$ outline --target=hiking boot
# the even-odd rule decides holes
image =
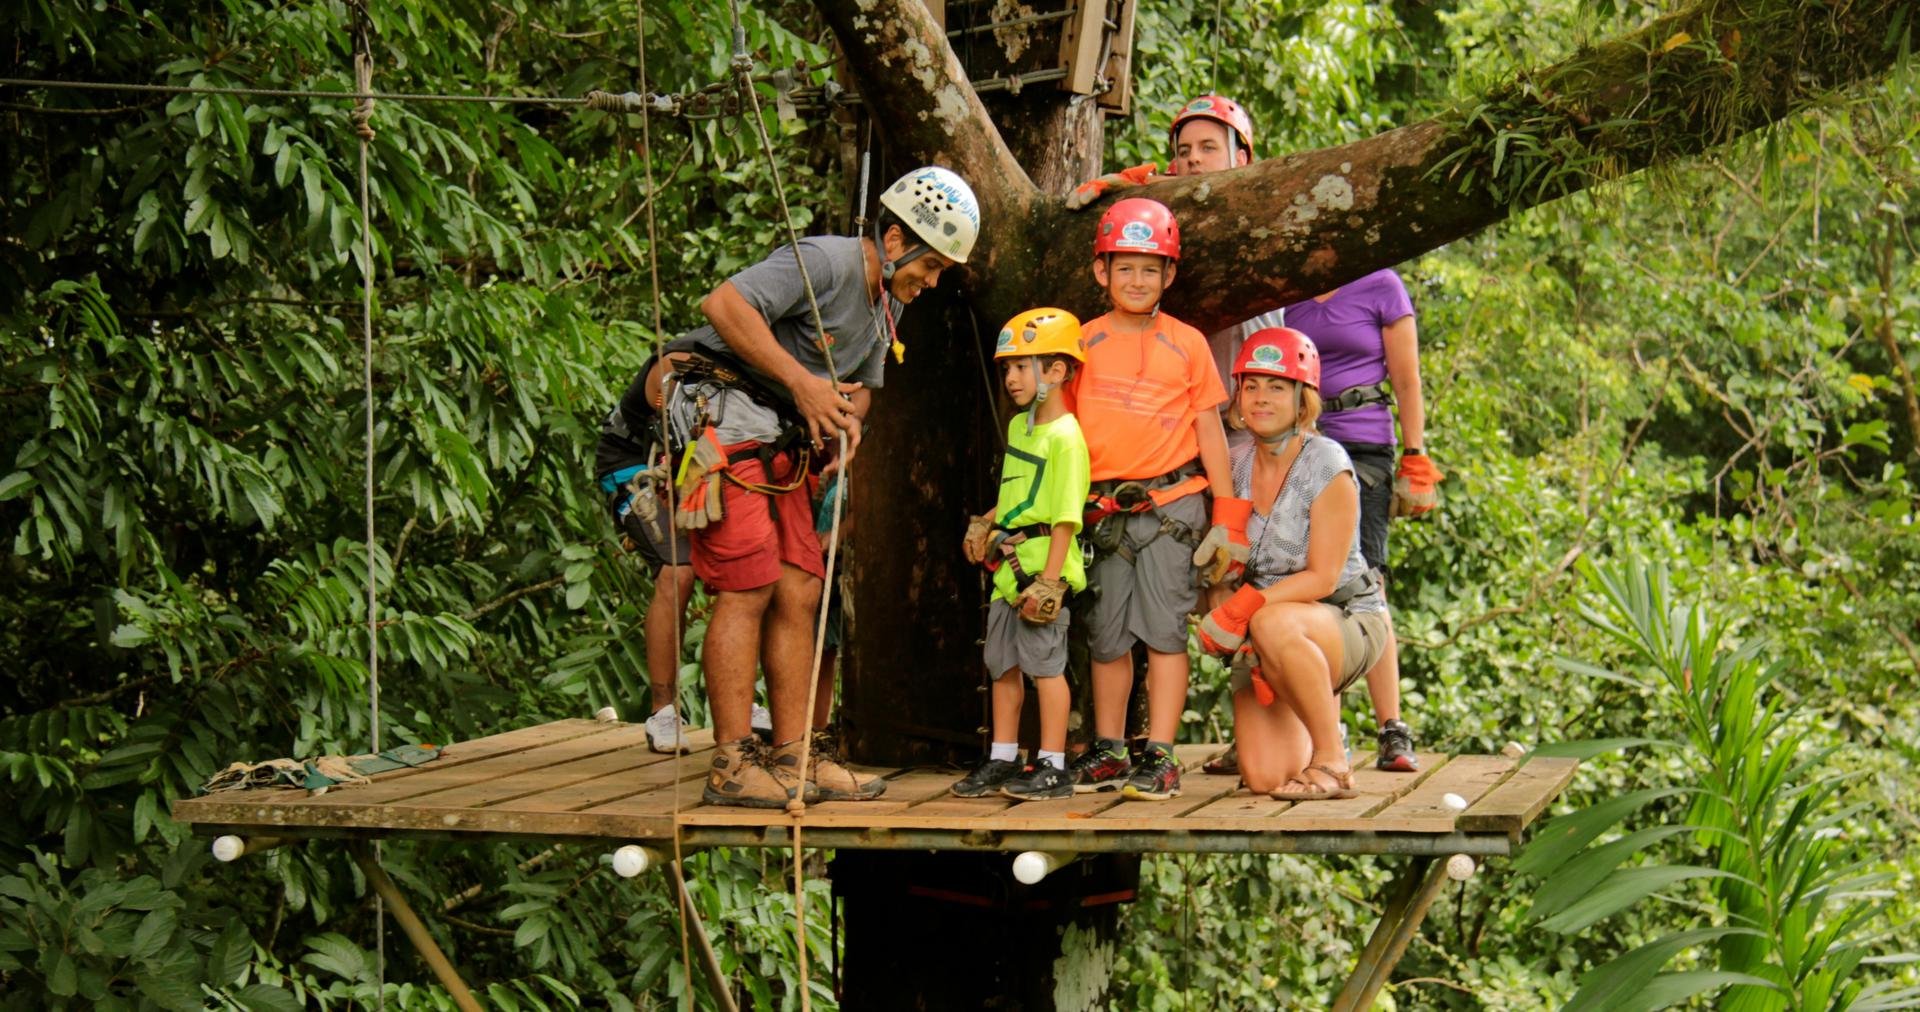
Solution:
[[[784,809],[789,801],[801,797],[803,788],[808,788],[798,775],[798,758],[797,751],[783,763],[778,763],[758,737],[749,736],[738,741],[716,745],[708,779],[703,789],[702,800],[708,804],[758,808]]]
[[[950,792],[957,797],[966,798],[982,797],[995,793],[1006,783],[1021,774],[1022,766],[1019,762],[983,758],[968,775],[957,781],[950,788]]]
[[[1135,768],[1122,790],[1123,797],[1138,800],[1165,800],[1181,796],[1180,766],[1170,750],[1155,747],[1148,749],[1141,764]]]
[[[871,800],[884,794],[888,782],[880,776],[857,773],[846,767],[835,735],[831,731],[817,730],[813,732],[809,755],[808,781],[817,789],[821,801],[860,801]]]
[[[1000,794],[1018,801],[1029,801],[1071,798],[1076,793],[1071,775],[1065,770],[1043,761],[1006,781],[1000,790]]]
[[[1120,742],[1111,740],[1098,740],[1070,764],[1069,771],[1076,793],[1091,793],[1117,790],[1125,784],[1132,771],[1132,766]]]
[[[668,754],[687,751],[689,746],[684,732],[690,729],[688,724],[679,718],[675,704],[668,704],[655,711],[644,723],[646,739],[650,750],[657,753]]]
[[[1385,721],[1378,731],[1378,750],[1376,765],[1379,770],[1397,772],[1417,772],[1419,767],[1412,734],[1408,725],[1397,719]]]

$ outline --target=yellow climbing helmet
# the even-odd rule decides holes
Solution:
[[[1066,355],[1078,362],[1085,363],[1085,353],[1080,321],[1072,314],[1062,309],[1046,307],[1024,311],[1012,318],[999,333],[994,358],[1001,358],[1058,354]]]

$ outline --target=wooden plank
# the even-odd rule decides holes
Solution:
[[[680,781],[680,803],[682,807],[693,807],[699,803],[701,779],[707,775],[711,750],[702,749],[683,757],[676,763],[654,762],[628,770],[595,777],[567,786],[543,790],[531,795],[495,803],[489,806],[521,812],[565,812],[582,811],[644,794],[660,792],[671,801],[675,779]]]
[[[1462,832],[1499,832],[1517,834],[1537,818],[1566,787],[1576,773],[1578,763],[1577,759],[1558,757],[1530,758],[1506,780],[1489,791],[1456,818],[1456,825]]]
[[[1418,784],[1385,806],[1376,806],[1362,816],[1340,807],[1348,802],[1309,802],[1275,820],[1286,823],[1289,830],[1383,832],[1452,833],[1457,811],[1446,806],[1442,799],[1446,793],[1458,793],[1470,803],[1487,792],[1513,769],[1513,760],[1498,756],[1457,756],[1419,780]]]
[[[590,740],[604,750],[580,758],[537,767],[529,767],[484,781],[414,796],[405,803],[445,807],[487,807],[560,790],[604,777],[617,777],[628,783],[668,783],[669,755],[653,752],[646,746],[645,729],[638,725],[629,725]],[[644,780],[641,772],[652,766],[663,767],[658,779]]]
[[[601,734],[622,725],[588,720],[569,719],[521,728],[474,740],[446,745],[439,758],[424,765],[373,775],[369,784],[343,786],[329,790],[328,794],[353,789],[361,790],[404,782],[429,773],[442,774],[449,770],[569,739]],[[229,792],[174,802],[172,816],[177,821],[188,823],[216,821],[205,818],[200,814],[207,804],[217,802],[222,805],[240,803],[249,807],[312,802],[316,797],[298,789],[271,789],[262,791]]]
[[[376,803],[418,802],[433,807],[443,807],[429,796],[453,788],[479,784],[529,771],[535,771],[616,750],[647,751],[642,725],[606,724],[600,733],[569,737],[494,756],[456,767],[427,770],[405,781],[387,784],[343,785],[307,802],[311,805],[364,805]]]
[[[965,774],[955,771],[911,770],[890,777],[887,792],[878,799],[865,802],[820,802],[808,807],[806,819],[822,816],[841,817],[861,826],[874,817],[904,812],[912,805],[946,795],[951,784]],[[729,808],[725,806],[689,806],[680,819],[683,825],[757,826],[791,824],[792,817],[781,810]],[[853,766],[859,772],[875,772],[870,768]],[[802,827],[815,823],[807,820]]]
[[[1381,771],[1368,766],[1354,769],[1354,786],[1361,794],[1357,798],[1325,801],[1303,802],[1299,811],[1281,818],[1272,828],[1297,831],[1317,828],[1328,819],[1364,819],[1384,809],[1397,800],[1409,794],[1442,771],[1452,760],[1444,755],[1429,755],[1421,757],[1422,768],[1414,774]]]

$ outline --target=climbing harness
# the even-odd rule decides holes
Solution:
[[[1323,413],[1329,414],[1353,410],[1363,407],[1379,404],[1393,405],[1393,396],[1386,382],[1350,387],[1336,397],[1328,399],[1324,402]]]
[[[1193,461],[1152,479],[1138,480],[1110,479],[1091,483],[1083,520],[1083,528],[1093,556],[1116,555],[1132,565],[1139,553],[1162,536],[1170,535],[1190,549],[1197,548],[1203,535],[1191,526],[1165,513],[1150,493],[1179,485],[1202,473],[1199,462]],[[1145,512],[1152,512],[1160,522],[1154,533],[1143,540],[1136,541],[1126,530],[1129,517]]]

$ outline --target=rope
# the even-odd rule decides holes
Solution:
[[[355,33],[354,72],[358,99],[351,115],[359,141],[359,206],[362,235],[363,385],[365,393],[365,469],[364,508],[366,553],[370,735],[372,752],[379,753],[381,746],[376,556],[376,531],[374,491],[376,456],[373,359],[374,352],[373,309],[373,284],[374,258],[370,192],[370,147],[375,135],[371,122],[373,114],[372,69],[369,30],[361,10]],[[385,930],[383,897],[376,894],[376,1006],[384,1010]],[[376,865],[381,860],[381,843],[376,839],[373,854]]]
[[[672,762],[678,766],[684,709],[679,680],[679,666],[683,641],[683,600],[678,568],[677,491],[670,477],[666,483],[668,490],[668,567],[660,574],[671,581],[674,634],[674,686],[675,750]],[[682,877],[685,858],[679,820],[682,807],[682,780],[677,769],[673,771],[673,874],[677,883],[675,891],[684,986],[683,1005],[689,1011],[694,1008],[688,918],[691,899]],[[643,163],[646,178],[645,217],[647,226],[650,290],[654,339],[658,342],[663,326],[657,251],[658,247],[654,200],[656,194],[650,124],[655,107],[642,105],[638,111],[641,118]],[[642,90],[647,87],[644,16],[646,0],[635,0],[638,82]],[[657,416],[661,447],[670,446],[665,405],[667,379],[663,378],[663,395]],[[713,982],[716,999],[723,1009],[733,1010],[732,995],[721,992],[719,981]],[[590,100],[605,93],[595,92],[590,95],[589,108],[597,108]]]
[[[783,221],[794,252],[830,380],[837,391],[840,379],[813,286],[802,253],[781,177],[751,75],[753,61],[746,48],[738,0],[729,0],[733,32],[732,68],[750,107],[751,119],[769,169]],[[839,486],[835,494],[809,680],[805,724],[800,755],[800,770],[803,780],[802,795],[789,802],[786,811],[797,820],[805,814],[804,779],[810,767],[814,714],[843,515],[843,506],[852,484],[846,460],[849,445],[844,429],[839,434]],[[802,1012],[810,1012],[809,950],[806,933],[802,828],[797,821],[792,825],[796,940]]]

